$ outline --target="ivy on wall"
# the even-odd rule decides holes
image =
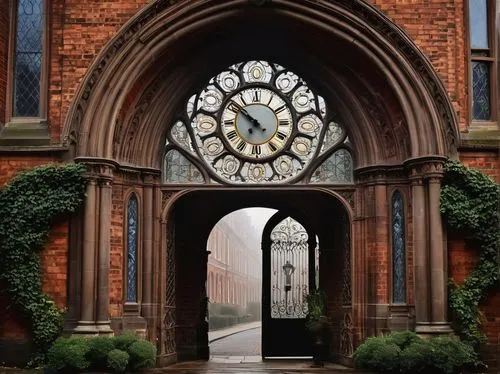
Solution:
[[[67,164],[63,166],[49,165],[42,166],[19,174],[0,190],[0,276],[1,292],[6,292],[12,306],[26,316],[31,324],[33,341],[43,353],[59,335],[62,324],[62,312],[42,290],[42,272],[39,253],[45,242],[54,219],[75,212],[84,200],[86,180],[84,175],[85,166],[76,164]]]
[[[441,193],[441,212],[447,220],[448,226],[455,230],[465,233],[470,236],[480,250],[478,260],[475,268],[462,284],[458,285],[452,281],[450,282],[449,303],[456,324],[457,332],[465,341],[476,347],[484,340],[484,335],[481,330],[479,304],[481,300],[490,290],[499,285],[499,274],[500,220],[499,214],[500,200],[500,187],[480,171],[467,168],[457,161],[448,161],[445,166],[445,173],[443,187]]]

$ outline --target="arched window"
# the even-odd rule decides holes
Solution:
[[[15,37],[13,50],[12,67],[12,117],[42,117],[46,114],[42,112],[42,102],[41,97],[45,96],[44,89],[42,89],[42,84],[45,77],[45,71],[44,64],[46,59],[44,55],[44,44],[45,16],[45,0],[17,0],[17,4],[14,9],[15,15],[14,33]]]
[[[132,194],[128,201],[127,206],[127,272],[126,301],[133,303],[137,302],[137,278],[138,230],[138,203],[136,195]]]
[[[404,207],[404,203],[402,195],[399,191],[393,193],[391,207],[392,205],[392,275],[393,291],[392,295],[393,303],[406,303],[406,258],[405,235]]]

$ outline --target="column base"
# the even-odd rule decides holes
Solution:
[[[77,326],[73,329],[72,334],[75,335],[87,336],[110,335],[114,335],[114,331],[110,328],[110,321],[100,321],[96,322],[92,321],[79,321]]]
[[[446,322],[418,322],[416,324],[415,331],[419,336],[424,337],[429,337],[439,335],[452,335],[455,333],[451,327],[450,323]]]

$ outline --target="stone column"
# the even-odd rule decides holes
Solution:
[[[428,276],[428,270],[429,258],[427,242],[426,217],[426,211],[425,190],[422,176],[414,174],[411,178],[412,186],[412,210],[413,232],[414,263],[415,303],[416,325],[416,332],[427,332],[430,320],[429,309],[429,298],[430,290]]]
[[[106,169],[106,175],[101,176],[101,182],[99,187],[100,193],[99,220],[98,255],[97,300],[97,308],[96,325],[100,333],[113,333],[110,326],[109,309],[109,278],[110,256],[110,238],[112,195],[111,177],[112,179],[111,171]]]
[[[440,201],[441,175],[431,175],[428,179],[428,196],[429,230],[430,262],[431,302],[431,317],[432,323],[431,328],[434,333],[451,333],[452,330],[447,320],[447,266],[446,249],[443,244],[443,231],[441,218],[439,209]]]
[[[80,319],[77,326],[74,331],[75,333],[90,334],[96,333],[95,324],[95,267],[96,245],[96,227],[97,223],[96,210],[98,199],[97,181],[93,177],[88,183],[86,190],[86,198],[84,212],[83,245],[82,266],[82,281],[81,304]]]
[[[143,233],[142,278],[142,296],[141,315],[147,320],[148,326],[148,332],[151,327],[151,318],[153,314],[152,306],[152,288],[153,266],[153,192],[152,177],[148,175],[144,177],[146,183],[143,188],[143,204],[142,208],[143,226]]]

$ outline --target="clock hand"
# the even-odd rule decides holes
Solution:
[[[231,101],[246,118],[256,127],[262,126],[261,125],[258,120],[253,117],[247,110],[242,107],[237,103],[233,101]]]

